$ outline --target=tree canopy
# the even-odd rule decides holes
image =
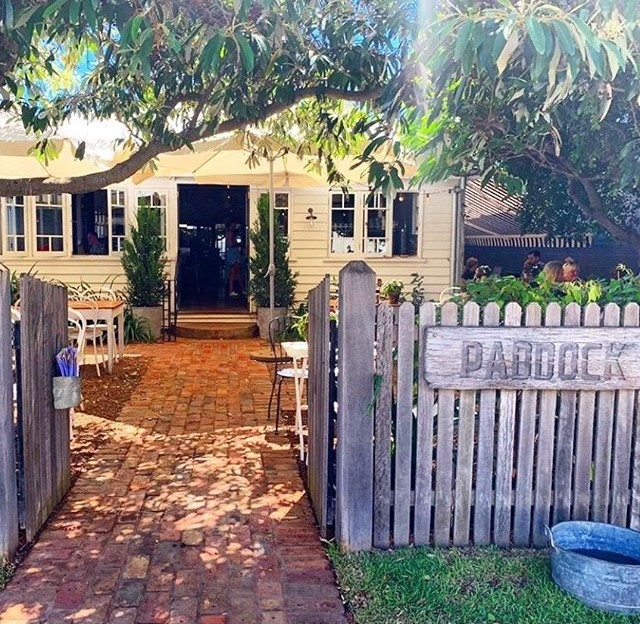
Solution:
[[[531,180],[531,190],[541,198],[545,191],[555,198],[555,209],[567,212],[563,227],[572,219],[576,224],[594,222],[622,242],[640,246],[640,235],[629,220],[637,213],[640,177],[640,9],[637,0],[589,0],[579,3],[564,1],[551,3],[540,0],[498,0],[470,3],[463,0],[450,0],[441,10],[437,20],[430,27],[422,54],[426,75],[423,106],[413,111],[413,127],[407,142],[421,159],[420,176],[422,180],[438,180],[448,176],[477,174],[496,181],[513,191],[523,191],[523,182]],[[546,201],[549,211],[554,211],[553,202]]]
[[[113,0],[53,0],[0,0],[0,110],[17,112],[25,128],[40,137],[40,147],[46,155],[48,133],[75,114],[91,119],[117,118],[128,126],[132,137],[124,160],[107,171],[63,180],[28,179],[0,180],[0,195],[36,194],[43,192],[84,192],[126,179],[159,154],[220,133],[255,124],[311,98],[317,107],[311,120],[318,145],[335,140],[337,118],[330,107],[337,99],[365,103],[378,119],[391,118],[401,102],[411,101],[414,78],[408,63],[417,25],[404,0],[225,0],[178,2],[152,0],[142,3]],[[78,145],[79,156],[85,147]]]

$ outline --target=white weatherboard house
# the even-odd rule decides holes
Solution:
[[[33,271],[40,277],[74,285],[83,281],[94,286],[107,284],[122,288],[124,281],[120,260],[122,245],[139,205],[149,204],[161,212],[170,276],[178,278],[182,310],[249,310],[249,303],[243,296],[229,298],[224,259],[230,225],[245,256],[249,253],[248,230],[256,219],[259,194],[268,192],[268,177],[262,164],[258,170],[240,162],[229,174],[229,161],[234,155],[222,152],[190,163],[187,171],[162,158],[154,172],[140,175],[137,185],[133,179],[95,192],[76,195],[56,194],[0,198],[0,261],[15,272]],[[303,175],[291,164],[274,163],[279,169],[274,179],[276,220],[290,240],[290,265],[298,275],[297,301],[304,300],[308,291],[327,274],[335,276],[349,260],[365,260],[383,281],[401,279],[408,291],[412,273],[421,274],[426,295],[433,298],[457,279],[463,248],[463,182],[457,179],[400,193],[392,200],[370,194],[366,185],[355,182],[346,194],[340,189],[330,189],[320,176]],[[0,148],[0,177],[19,177],[3,170]],[[249,279],[246,261],[242,281]]]

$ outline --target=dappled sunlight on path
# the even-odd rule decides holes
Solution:
[[[343,608],[303,490],[295,456],[286,435],[276,436],[265,416],[270,382],[264,365],[250,361],[248,355],[259,347],[256,341],[202,342],[179,341],[175,344],[151,345],[140,350],[151,359],[143,380],[116,422],[79,414],[75,424],[81,440],[83,428],[101,427],[104,444],[86,463],[86,468],[10,583],[0,595],[0,622],[43,623],[167,624],[344,623]]]

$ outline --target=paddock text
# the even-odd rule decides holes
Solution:
[[[467,389],[499,388],[558,389],[640,389],[640,328],[544,328],[514,327],[510,328],[460,327],[433,327],[426,329],[424,372],[428,384],[433,387]]]

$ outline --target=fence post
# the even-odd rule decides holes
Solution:
[[[8,272],[0,270],[0,558],[12,556],[18,544],[18,520],[15,457],[15,435],[13,421],[13,385],[12,362],[12,333],[10,311],[11,302],[9,281],[10,277]]]
[[[339,273],[339,285],[338,390],[336,504],[336,537],[339,545],[346,550],[366,550],[372,547],[373,480],[373,415],[370,408],[374,399],[375,284],[375,274],[363,261],[355,261],[347,264]]]

